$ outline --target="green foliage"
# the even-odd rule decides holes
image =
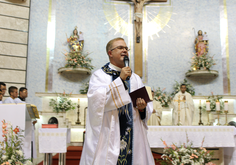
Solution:
[[[159,86],[156,91],[154,88],[154,99],[157,101],[159,101],[162,107],[168,107],[171,102],[171,98],[170,95],[165,92],[164,93],[165,88],[161,90]]]
[[[73,103],[69,97],[70,96],[69,94],[65,94],[65,92],[62,94],[58,94],[57,98],[55,99],[51,99],[49,103],[49,106],[53,108],[54,111],[58,113],[59,112],[63,112],[71,110],[74,110],[75,108],[76,103]]]
[[[65,67],[81,68],[85,68],[91,70],[95,67],[91,65],[91,58],[88,58],[88,55],[91,53],[86,52],[88,53],[84,53],[81,51],[77,51],[75,52],[65,53],[66,59],[65,57],[66,63]]]
[[[186,86],[186,91],[192,95],[193,97],[195,94],[195,90],[193,86],[192,87],[192,83],[191,85],[185,78],[184,80],[179,82],[175,81],[175,83],[173,87],[174,89],[172,93],[171,94],[172,99],[175,95],[176,94],[180,91],[180,88],[181,84],[185,84]]]
[[[160,161],[162,165],[199,165],[208,163],[213,165],[213,163],[211,163],[211,158],[213,154],[213,152],[209,152],[204,148],[202,146],[199,148],[194,148],[192,147],[193,143],[189,141],[187,134],[186,132],[187,140],[186,144],[184,143],[178,146],[177,145],[173,143],[172,145],[168,146],[165,141],[162,140],[162,141],[165,146],[164,150],[164,154],[161,156],[163,160],[158,160],[159,163]],[[203,145],[204,139],[203,137],[202,145]]]
[[[216,101],[218,100],[220,103],[220,111],[223,112],[224,108],[224,102],[222,100],[223,97],[221,96],[215,95],[214,96],[212,91],[212,94],[212,95],[207,98],[208,101],[209,99],[210,103],[210,107],[211,111],[216,111]],[[203,105],[202,109],[204,110],[202,111],[206,111],[206,105]]]
[[[191,66],[191,70],[189,71],[200,70],[209,70],[210,72],[210,68],[214,65],[216,65],[216,59],[215,61],[213,57],[215,56],[210,57],[212,56],[208,55],[204,55],[198,56],[196,53],[192,58]]]
[[[24,154],[22,150],[23,142],[23,137],[24,139],[23,133],[24,131],[17,126],[14,130],[12,125],[9,121],[7,124],[5,120],[3,120],[2,123],[2,136],[4,137],[4,141],[0,142],[0,148],[1,146],[0,153],[0,164],[23,165],[32,165],[32,162],[26,159],[25,160]]]
[[[89,81],[84,84],[83,85],[83,89],[80,90],[80,94],[87,94],[89,87]]]

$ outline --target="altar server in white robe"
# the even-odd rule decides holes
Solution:
[[[8,89],[8,90],[10,97],[6,98],[3,102],[4,104],[15,103],[15,101],[14,101],[16,97],[17,99],[18,93],[18,88],[14,86],[10,86]]]
[[[88,94],[87,92],[88,100],[88,106],[86,128],[86,133],[80,165],[154,165],[154,160],[147,139],[147,121],[153,111],[152,103],[147,103],[139,97],[136,102],[138,107],[133,107],[129,93],[143,86],[143,84],[139,76],[132,72],[129,67],[124,67],[124,63],[123,60],[124,56],[128,56],[128,48],[123,38],[116,38],[108,42],[106,49],[110,62],[105,65],[100,69],[94,72],[90,80]],[[130,76],[130,81],[125,79]]]
[[[180,99],[180,121],[181,125],[190,126],[192,125],[193,118],[194,112],[194,105],[192,97],[187,91],[186,93],[186,85],[184,84],[182,84],[180,88],[180,90],[175,96],[173,100],[174,100],[174,125],[177,125],[178,121],[178,99]]]

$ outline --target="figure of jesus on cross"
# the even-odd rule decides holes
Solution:
[[[136,29],[136,42],[139,43],[140,41],[140,39],[141,35],[140,35],[142,28],[142,24],[143,14],[142,10],[143,10],[144,3],[150,1],[148,0],[132,0],[132,1],[135,5],[134,20],[136,23],[135,27]]]
[[[143,60],[142,51],[143,53],[142,46],[142,36],[143,38],[142,31],[143,13],[143,8],[145,4],[145,3],[160,2],[167,2],[167,0],[112,0],[115,1],[134,2],[134,32],[135,36],[134,49],[134,72],[140,76],[141,77],[143,77]]]

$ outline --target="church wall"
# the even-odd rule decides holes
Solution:
[[[85,45],[84,46],[84,51],[92,53],[88,56],[92,59],[92,64],[95,68],[94,71],[100,68],[109,61],[105,49],[106,45],[109,40],[116,37],[120,37],[120,33],[115,34],[115,30],[111,28],[104,15],[103,7],[103,3],[99,1],[72,1],[56,0],[56,11],[55,46],[53,55],[52,80],[52,90],[46,91],[53,93],[61,93],[65,90],[66,93],[78,94],[83,84],[88,81],[90,76],[75,74],[58,74],[57,69],[65,66],[64,57],[65,59],[64,53],[69,51],[68,45],[66,41],[66,34],[69,38],[76,25],[78,27],[78,31],[82,31],[84,34]],[[27,77],[27,84],[29,95],[27,99],[28,102],[32,102],[37,106],[39,110],[42,110],[42,98],[35,96],[35,92],[46,92],[45,88],[48,83],[45,83],[46,79],[47,34],[49,1],[45,0],[39,2],[33,0],[31,4],[31,13],[30,30],[29,41],[30,45],[29,50],[29,59]],[[130,5],[123,5],[124,10],[130,9]],[[123,36],[127,42],[127,36]],[[128,17],[126,19],[127,22]]]
[[[228,0],[227,3],[228,22],[229,44],[229,56],[230,73],[230,77],[231,93],[235,95],[236,93],[236,68],[235,70],[236,62],[236,49],[235,45],[236,41],[236,17],[235,13],[236,7],[236,2],[232,0]]]
[[[159,33],[160,37],[158,38],[156,37],[152,40],[149,39],[149,69],[150,71],[148,77],[156,77],[154,78],[150,78],[150,84],[156,84],[153,86],[158,86],[162,88],[166,88],[167,92],[172,92],[175,81],[179,82],[185,78],[185,74],[190,68],[190,62],[192,57],[195,52],[194,47],[194,42],[198,29],[208,33],[209,43],[209,55],[215,55],[214,58],[217,59],[217,65],[211,69],[219,71],[219,76],[213,80],[206,78],[187,78],[187,80],[193,84],[195,88],[196,95],[210,95],[212,91],[216,94],[223,94],[222,87],[223,87],[222,80],[221,60],[220,37],[220,28],[219,23],[220,19],[219,14],[219,1],[172,1],[172,5],[173,9],[171,19],[168,23],[169,27],[166,26],[162,29],[166,32],[160,31]],[[153,69],[156,67],[158,69]]]
[[[29,16],[30,4],[30,0],[25,1],[11,0],[0,0],[0,81],[5,82],[7,86],[7,88],[11,86],[15,86],[19,88],[25,86],[26,82],[26,72],[27,58],[28,36]],[[5,97],[9,96],[8,92],[6,92]]]
[[[106,43],[113,38],[122,36],[126,39],[127,45],[131,48],[130,55],[132,70],[134,61],[133,53],[134,49],[133,44],[133,27],[132,23],[133,11],[132,6],[128,3],[105,1],[94,1],[90,0],[74,1],[53,0],[56,4],[55,39],[55,44],[51,67],[52,75],[52,81],[46,84],[47,58],[47,35],[49,8],[49,0],[44,0],[40,1],[32,0],[31,5],[31,12],[29,42],[29,49],[27,77],[27,86],[29,89],[29,96],[27,100],[37,105],[40,111],[42,109],[42,102],[41,98],[35,96],[35,92],[64,92],[78,94],[83,84],[88,81],[90,76],[71,74],[58,74],[57,69],[65,65],[63,53],[69,50],[66,41],[66,34],[68,38],[72,33],[73,29],[77,26],[79,31],[84,33],[85,42],[84,51],[91,52],[92,63],[95,67],[94,71],[98,69],[105,64],[108,60],[105,50]],[[143,79],[145,84],[154,87],[166,88],[166,92],[172,92],[172,87],[175,81],[180,81],[185,78],[185,74],[190,68],[190,61],[194,51],[194,42],[198,29],[207,32],[209,40],[209,54],[214,56],[217,61],[217,65],[213,66],[213,70],[219,71],[219,76],[213,79],[205,78],[186,78],[195,86],[196,95],[209,95],[213,92],[220,95],[224,94],[223,84],[221,46],[220,23],[220,5],[219,1],[207,1],[203,0],[195,1],[172,0],[163,5],[148,4],[144,9],[144,34],[151,34],[145,24],[145,20],[150,21],[155,15],[162,14],[160,22],[161,26],[160,30],[157,29],[152,35],[144,36],[144,47],[146,44],[146,59],[144,67],[144,74]],[[233,45],[235,41],[235,17],[233,13],[236,7],[236,3],[232,0],[227,0],[227,4],[229,35],[230,82],[232,95],[236,95],[235,82],[235,71],[234,69],[236,48]],[[113,15],[123,19],[129,26],[127,29],[128,33],[121,29],[126,26],[121,21],[113,24],[111,19],[108,17]],[[51,84],[51,90],[46,91],[46,86]],[[113,14],[115,10],[118,15]]]
[[[30,31],[29,38],[28,58],[27,73],[27,81],[28,95],[27,102],[32,103],[36,105],[41,112],[42,109],[42,99],[38,97],[35,96],[35,92],[45,92],[46,69],[46,65],[47,45],[47,29],[48,15],[48,11],[49,1],[45,0],[41,1],[34,0],[32,1],[31,2],[31,6],[30,17],[31,15],[29,30]]]

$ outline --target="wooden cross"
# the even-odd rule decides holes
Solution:
[[[143,53],[142,46],[142,40],[143,42],[142,35],[142,26],[143,14],[142,9],[143,11],[143,6],[144,6],[146,2],[167,2],[167,0],[114,0],[117,1],[123,1],[128,2],[132,1],[134,4],[134,23],[135,29],[134,27],[135,33],[135,38],[134,49],[135,47],[134,56],[134,72],[140,76],[141,78],[143,75],[143,60],[142,51]]]
[[[179,100],[174,100],[174,102],[178,102],[178,121],[177,125],[179,126],[182,125],[180,121],[180,104],[181,102],[185,102],[185,100],[180,100],[180,96],[181,97],[179,94],[178,99]]]

